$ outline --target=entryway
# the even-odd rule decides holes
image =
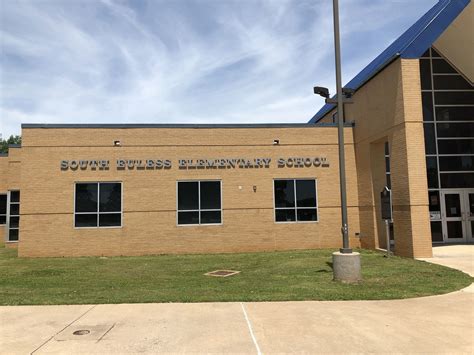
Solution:
[[[474,230],[474,189],[464,190],[441,190],[441,217],[443,229],[443,241],[446,243],[463,243],[474,242],[473,234]]]

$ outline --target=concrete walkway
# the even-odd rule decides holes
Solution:
[[[433,263],[438,264],[460,270],[474,277],[474,244],[470,244],[468,245],[457,245],[439,246],[433,247],[433,258],[419,259]]]
[[[28,306],[0,307],[0,354],[71,354],[176,353],[242,353],[251,354],[266,353],[431,353],[472,354],[474,347],[474,286],[446,295],[404,300],[386,301],[297,302],[239,303],[162,304],[83,305],[79,306]],[[89,330],[87,335],[73,335],[77,330]]]

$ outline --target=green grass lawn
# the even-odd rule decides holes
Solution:
[[[385,258],[380,253],[362,250],[362,260],[363,282],[356,284],[344,284],[332,281],[331,256],[332,250],[313,250],[282,252],[198,255],[174,255],[100,258],[96,257],[70,258],[43,258],[37,259],[17,258],[16,250],[0,248],[0,304],[8,305],[127,303],[166,302],[251,301],[319,300],[349,300],[405,298],[445,293],[465,287],[472,283],[472,278],[461,272],[441,266],[399,257]],[[209,277],[202,274],[217,269],[241,270],[240,274],[226,278]]]

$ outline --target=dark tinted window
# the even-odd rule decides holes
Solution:
[[[201,211],[201,224],[214,224],[221,223],[221,211]]]
[[[8,240],[11,241],[18,241],[19,239],[19,230],[17,229],[10,229],[9,232],[9,236]]]
[[[420,71],[421,83],[421,87],[423,90],[427,90],[431,89],[431,75],[430,60],[428,59],[420,59]]]
[[[178,210],[199,210],[199,195],[198,188],[199,190],[198,182],[178,182]]]
[[[316,221],[317,219],[317,211],[314,207],[314,209],[297,209],[297,220],[300,221]]]
[[[474,139],[446,139],[442,140],[438,140],[438,146],[439,154],[474,154]]]
[[[457,73],[455,69],[443,59],[433,59],[432,62],[433,69],[433,73]]]
[[[121,212],[121,183],[100,183],[99,187],[100,199],[99,212]]]
[[[97,212],[98,184],[96,183],[80,183],[76,185],[76,203],[75,212]]]
[[[275,188],[274,192],[275,196],[275,207],[295,207],[294,184],[294,180],[277,180],[273,183],[275,184]]]
[[[442,228],[442,222],[440,221],[432,221],[431,223],[431,227],[432,241],[435,242],[441,242],[443,241]]]
[[[474,173],[440,173],[441,187],[443,188],[472,188],[474,185]]]
[[[457,107],[436,107],[436,119],[439,121],[474,121],[474,106],[468,107],[470,106],[461,106]]]
[[[426,154],[436,154],[436,142],[434,128],[434,124],[430,123],[426,123],[422,126],[424,127],[425,145],[425,150]]]
[[[441,55],[433,48],[431,48],[431,56],[434,57],[441,57]]]
[[[443,157],[439,157],[440,171],[474,171],[474,156],[457,156]]]
[[[427,157],[426,160],[427,171],[428,183],[428,187],[431,188],[437,188],[438,186],[438,176],[437,165],[437,161],[435,157]]]
[[[425,121],[433,121],[433,108],[432,93],[430,92],[423,92],[422,95],[422,99],[423,119]]]
[[[19,215],[20,213],[20,205],[18,204],[10,204],[10,215]]]
[[[296,209],[279,209],[275,210],[275,218],[277,222],[292,222],[296,221],[295,210]]]
[[[0,196],[0,215],[4,215],[6,214],[7,206],[7,195],[5,194],[1,195]]]
[[[315,180],[296,180],[297,207],[316,207],[316,197]]]
[[[121,224],[121,214],[119,213],[108,213],[106,214],[99,214],[99,226],[101,227],[116,226],[120,226]]]
[[[119,227],[123,224],[121,220],[122,200],[121,183],[77,183],[76,186],[75,214],[74,219],[75,227],[79,228],[88,227]],[[111,212],[119,212],[117,213],[109,213]]]
[[[199,212],[195,211],[197,212],[178,212],[178,224],[199,224]]]
[[[442,92],[434,92],[436,106],[437,105],[459,105],[474,104],[474,92],[470,92],[466,91],[462,92],[449,92],[446,91]]]
[[[97,227],[97,214],[93,213],[95,214],[76,214],[75,217],[75,227]]]
[[[193,181],[191,182],[178,182],[178,206],[177,217],[178,225],[195,224],[218,224],[222,223],[221,198],[221,181]],[[219,210],[217,211],[209,211],[211,210]]]
[[[0,224],[6,224],[6,215],[0,215]]]
[[[439,192],[440,191],[429,191],[429,211],[441,211]]]
[[[20,191],[11,191],[10,194],[10,202],[20,202]]]
[[[10,223],[9,227],[12,228],[19,228],[19,217],[10,217]]]
[[[201,208],[202,209],[221,209],[221,200],[220,181],[204,181],[200,183]]]
[[[469,83],[460,75],[444,75],[442,76],[435,76],[433,80],[434,80],[434,89],[436,90],[449,89],[447,90],[458,89],[473,89],[473,86]]]
[[[304,222],[317,221],[316,181],[313,179],[292,179],[288,180],[274,180],[275,206],[275,222],[295,222],[299,221]]]
[[[474,122],[464,123],[449,123],[437,123],[437,133],[438,137],[474,137]]]

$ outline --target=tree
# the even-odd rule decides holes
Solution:
[[[8,146],[11,144],[21,144],[21,136],[19,135],[11,135],[8,139],[4,139],[0,138],[0,153],[8,153]]]

